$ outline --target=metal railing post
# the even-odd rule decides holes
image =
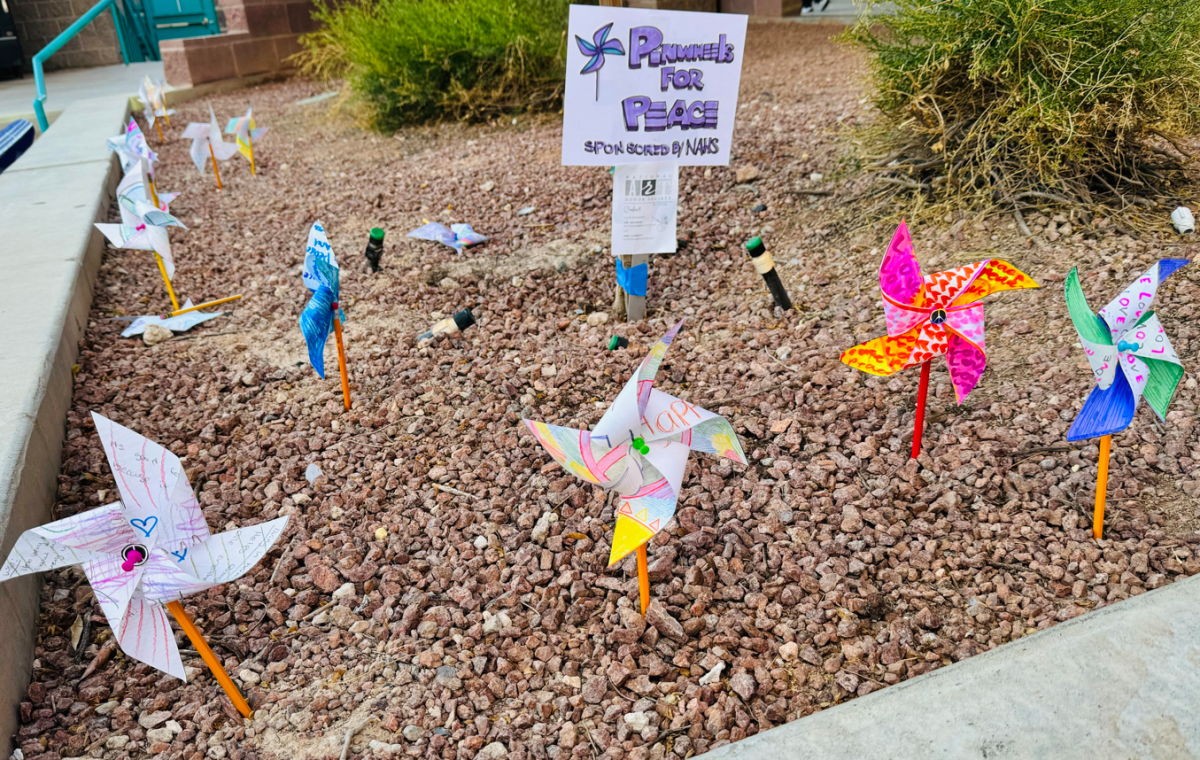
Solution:
[[[44,133],[49,126],[44,107],[46,96],[43,63],[63,46],[106,9],[113,8],[114,0],[102,0],[74,22],[32,58],[37,96],[32,103],[38,122],[40,130]],[[119,21],[114,7],[113,14],[124,62],[128,65],[128,55],[120,29]]]

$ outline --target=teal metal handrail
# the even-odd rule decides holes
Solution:
[[[47,97],[43,67],[43,63],[61,48],[107,8],[112,14],[122,55],[125,65],[129,65],[129,57],[116,6],[116,0],[101,0],[35,55],[32,60],[37,94],[32,103],[40,129],[44,133],[49,126],[44,107],[44,102]]]

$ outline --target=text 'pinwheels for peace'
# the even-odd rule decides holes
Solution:
[[[921,387],[918,393],[918,417],[914,437],[913,458],[919,454],[924,403],[928,381],[929,363],[934,356],[945,355],[952,383],[959,403],[974,389],[986,366],[983,305],[977,301],[990,294],[1006,290],[1039,287],[1031,278],[1007,262],[993,259],[923,276],[906,223],[902,221],[884,257],[879,276],[888,334],[846,350],[840,358],[844,363],[871,374],[886,376],[916,365],[922,365]]]

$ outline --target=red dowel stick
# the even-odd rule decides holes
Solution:
[[[921,373],[920,377],[914,426],[913,442],[911,458],[917,459],[921,451],[927,393],[929,380],[931,360],[926,360],[921,366]]]

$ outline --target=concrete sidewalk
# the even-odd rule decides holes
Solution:
[[[119,174],[119,165],[107,149],[107,138],[121,133],[130,98],[122,93],[72,102],[49,131],[0,176],[0,266],[6,271],[7,296],[0,304],[0,319],[6,327],[0,334],[0,372],[5,392],[0,398],[0,558],[6,557],[21,532],[48,521],[56,495],[66,417],[73,388],[73,368],[89,314],[104,238],[92,225],[103,215]],[[42,579],[38,574],[0,583],[0,757],[9,757],[18,712],[17,707],[29,683]]]
[[[1194,577],[1082,616],[978,656],[710,752],[704,760],[860,760],[876,758],[923,760],[985,758],[992,760],[1036,758],[1099,760],[1134,758],[1200,758],[1200,577]]]
[[[44,104],[48,114],[56,115],[77,101],[113,95],[136,96],[139,84],[147,74],[156,82],[164,76],[162,62],[146,62],[131,64],[56,71],[46,74],[47,99]],[[18,118],[25,118],[35,123],[32,104],[36,91],[33,76],[29,75],[23,79],[0,81],[0,127]]]

